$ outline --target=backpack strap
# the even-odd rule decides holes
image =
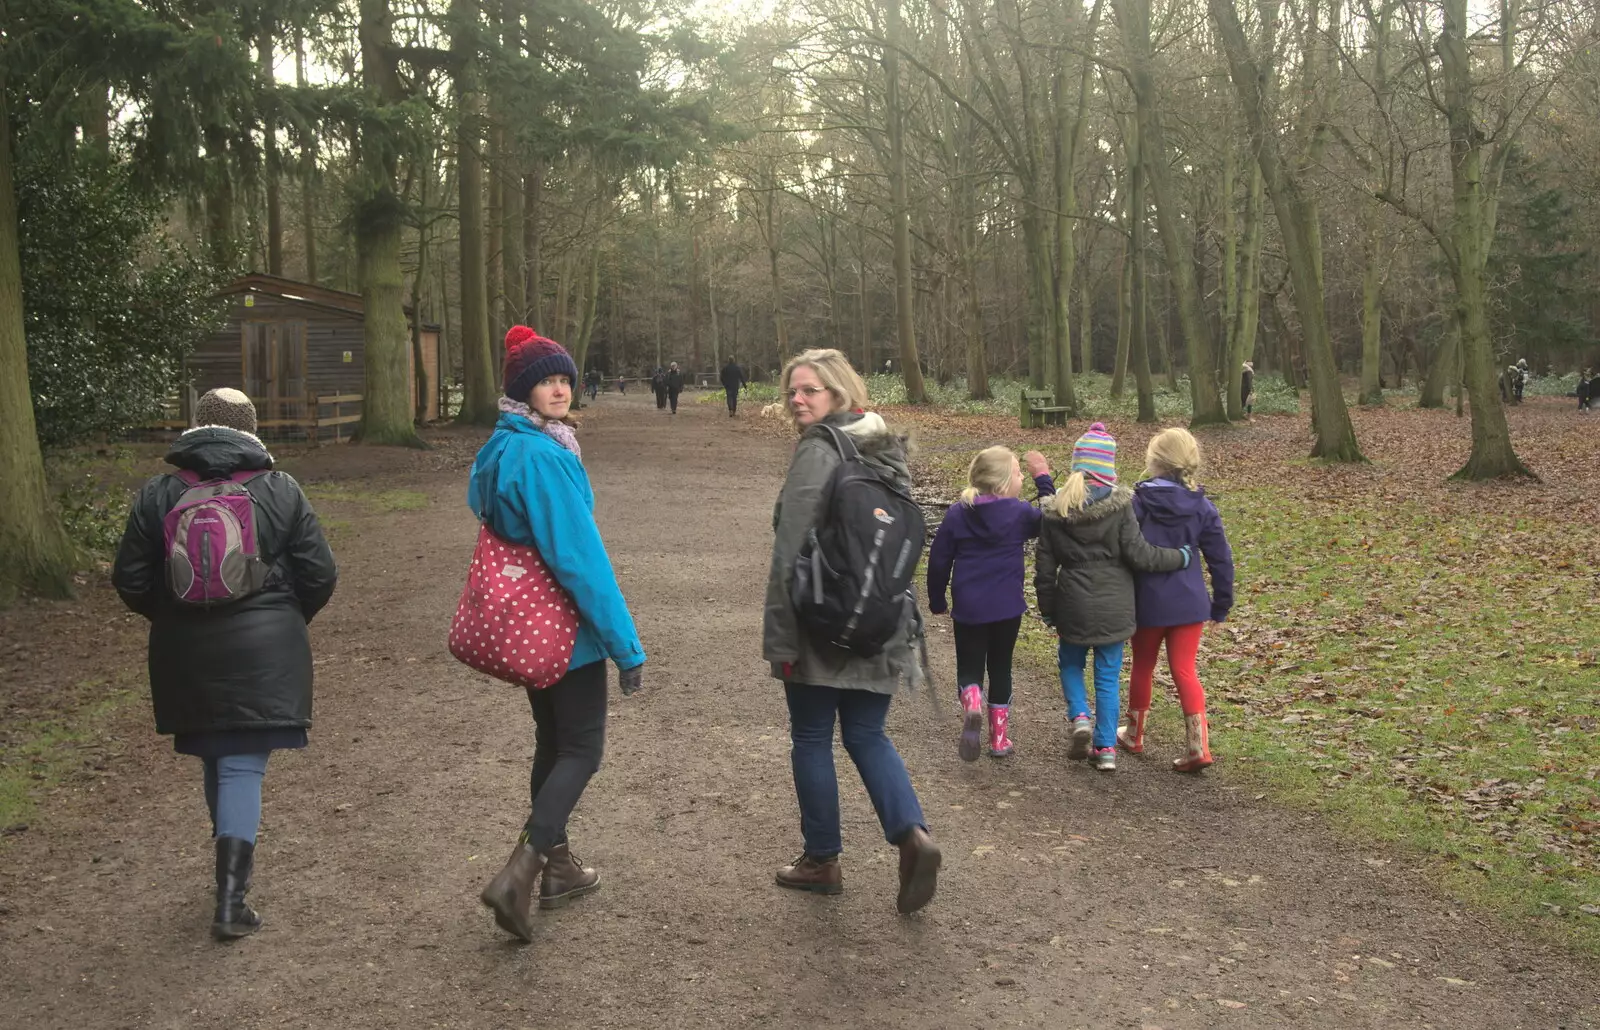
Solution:
[[[844,460],[852,460],[859,457],[859,451],[854,442],[849,436],[837,427],[825,422],[818,422],[818,426],[826,431]]]

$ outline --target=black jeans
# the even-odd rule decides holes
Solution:
[[[678,408],[679,398],[679,391],[669,391],[670,408],[671,412],[675,414]]]
[[[528,690],[535,724],[535,750],[530,780],[531,813],[524,827],[528,843],[541,854],[566,841],[566,824],[592,775],[599,769],[603,753],[607,705],[607,674],[603,660],[569,671],[566,676],[545,690]]]
[[[736,414],[739,396],[739,391],[735,389],[733,390],[726,390],[727,398],[726,396],[728,410],[730,415]]]
[[[957,657],[957,690],[969,685],[982,686],[986,667],[989,679],[988,704],[1009,705],[1012,697],[1012,659],[1021,621],[1019,617],[988,623],[953,622]]]

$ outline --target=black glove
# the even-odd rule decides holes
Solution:
[[[621,692],[624,696],[631,696],[642,688],[642,664],[626,670],[619,670],[619,685]]]

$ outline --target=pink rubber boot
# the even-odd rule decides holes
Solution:
[[[990,757],[1000,758],[1008,756],[1012,753],[1014,746],[1008,735],[1009,705],[988,705],[988,716],[990,731]]]
[[[975,684],[961,688],[962,717],[963,721],[959,747],[959,753],[962,760],[970,762],[978,760],[981,750],[981,738],[983,718],[983,701],[981,687]]]

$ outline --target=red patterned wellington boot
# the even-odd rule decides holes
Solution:
[[[1172,762],[1174,771],[1185,773],[1199,773],[1213,764],[1213,759],[1209,749],[1208,728],[1208,719],[1204,713],[1185,716],[1186,727],[1187,747],[1185,756]]]
[[[1149,709],[1139,710],[1129,710],[1129,717],[1127,725],[1118,730],[1117,743],[1124,750],[1133,754],[1142,754],[1144,750],[1144,732]]]

